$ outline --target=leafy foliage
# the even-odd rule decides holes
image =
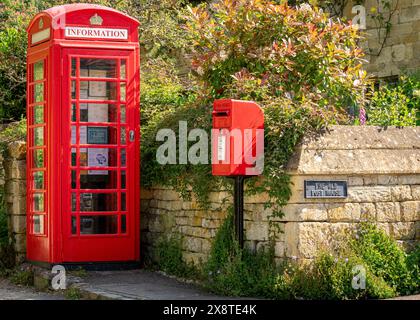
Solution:
[[[362,50],[356,45],[359,38],[355,29],[339,20],[333,20],[320,10],[307,4],[296,7],[262,0],[248,1],[220,1],[210,6],[203,4],[190,10],[186,26],[189,36],[193,72],[196,82],[198,95],[204,102],[219,98],[231,98],[257,101],[263,108],[265,115],[265,164],[263,181],[247,181],[250,193],[265,191],[271,196],[270,202],[276,205],[275,213],[280,215],[280,209],[287,201],[290,196],[289,179],[285,173],[285,166],[296,145],[304,134],[320,128],[330,123],[348,123],[347,109],[350,105],[364,102],[363,89],[367,82],[366,73],[362,69]],[[194,167],[189,172],[194,175]]]
[[[233,221],[233,215],[229,214],[219,230],[214,240],[209,258],[204,266],[203,270],[205,282],[205,286],[209,289],[220,294],[238,296],[253,296],[274,297],[273,292],[276,276],[279,269],[274,260],[274,247],[270,246],[254,253],[247,249],[241,250],[237,242],[234,238]]]
[[[341,248],[334,252],[322,251],[314,261],[307,263],[298,263],[294,261],[284,261],[279,264],[275,262],[272,245],[255,252],[251,252],[247,249],[241,250],[233,237],[233,217],[229,215],[219,230],[214,241],[209,259],[203,267],[205,286],[216,293],[235,296],[248,296],[278,299],[306,299],[339,300],[377,298],[382,299],[407,294],[419,292],[420,288],[419,267],[419,246],[408,255],[397,245],[396,241],[391,238],[372,224],[367,222],[360,224],[356,234],[348,234],[342,243]],[[360,275],[354,268],[363,268],[366,272],[365,289],[353,289],[353,276]]]
[[[155,253],[157,257],[157,265],[159,269],[165,272],[181,277],[185,277],[195,275],[196,273],[195,267],[191,265],[184,262],[182,254],[182,238],[178,235],[173,235],[169,237],[162,236],[159,240],[156,247]]]
[[[81,2],[76,0],[4,0],[0,5],[0,119],[4,121],[19,120],[25,112],[26,90],[26,51],[27,45],[26,28],[30,21],[39,11],[58,5]],[[183,29],[178,27],[183,21],[182,16],[186,9],[185,5],[190,2],[183,0],[121,0],[117,1],[103,0],[86,0],[85,3],[99,4],[111,7],[126,13],[140,20],[140,42],[142,54],[142,71],[158,74],[161,68],[154,69],[163,59],[173,70],[173,65],[180,61],[185,64],[182,48],[186,42]]]
[[[396,293],[383,279],[372,274],[368,268],[366,271],[366,288],[361,290],[352,288],[352,281],[354,274],[352,269],[356,266],[362,266],[366,269],[365,265],[361,259],[353,254],[348,257],[338,257],[323,251],[311,265],[300,265],[289,263],[286,268],[284,273],[278,276],[276,284],[277,296],[293,299],[300,298],[322,300],[341,300],[354,299],[377,298],[387,298],[394,297]]]
[[[396,242],[382,231],[377,229],[374,225],[367,223],[361,223],[357,236],[357,240],[353,240],[352,245],[353,251],[359,255],[370,269],[375,275],[382,278],[393,288],[400,294],[408,294],[420,290],[420,279],[418,276],[418,269],[420,266],[410,265],[407,254],[400,248]]]
[[[369,104],[366,109],[367,115],[367,123],[371,125],[390,126],[388,125],[403,126],[415,126],[417,121],[420,119],[420,77],[417,73],[410,76],[405,75],[401,77],[399,82],[395,85],[392,84],[381,86],[379,90],[374,92]]]

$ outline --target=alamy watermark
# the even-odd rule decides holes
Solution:
[[[66,270],[64,266],[60,265],[54,265],[52,269],[52,274],[57,274],[52,278],[51,283],[51,285],[54,290],[63,290],[67,289],[67,281]]]
[[[158,148],[156,154],[156,159],[158,163],[162,165],[173,164],[190,164],[194,165],[203,164],[223,164],[246,165],[246,175],[257,175],[262,173],[264,168],[264,129],[234,129],[230,130],[226,128],[211,130],[210,137],[206,130],[198,128],[194,128],[188,132],[188,126],[187,121],[179,121],[178,132],[178,136],[174,130],[166,128],[158,131],[156,137],[156,141],[163,142]]]
[[[358,290],[362,290],[366,289],[366,270],[363,265],[357,265],[352,268],[352,273],[353,277],[351,282],[352,286],[353,289]]]

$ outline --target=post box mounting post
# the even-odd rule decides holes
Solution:
[[[235,234],[235,238],[238,242],[241,249],[243,249],[244,245],[244,218],[243,214],[244,206],[244,181],[247,176],[235,176],[234,179],[234,218]]]

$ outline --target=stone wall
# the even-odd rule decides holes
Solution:
[[[16,262],[19,263],[25,261],[26,249],[26,143],[21,141],[17,141],[10,144],[2,158],[0,155],[0,172],[3,168],[4,179],[0,179],[0,188],[4,188],[6,211],[8,215],[9,225],[16,254]]]
[[[313,259],[319,249],[340,244],[341,237],[363,220],[371,220],[405,246],[410,246],[420,239],[420,128],[393,128],[338,126],[334,126],[330,130],[314,138],[307,138],[296,151],[288,166],[293,182],[293,194],[288,204],[284,209],[284,218],[274,220],[283,232],[278,235],[275,247],[276,258]],[[141,234],[143,254],[152,258],[156,242],[161,236],[179,233],[183,235],[184,258],[196,263],[208,257],[212,239],[227,214],[226,210],[232,199],[228,191],[210,193],[211,207],[208,211],[200,209],[196,201],[182,201],[176,192],[168,188],[157,187],[152,190],[141,190]],[[245,227],[246,245],[254,249],[268,242],[269,230],[268,219],[272,209],[264,209],[264,204],[269,200],[266,194],[245,197]],[[344,199],[305,199],[303,194],[304,180],[325,180],[346,180],[348,185],[348,197]]]
[[[371,220],[405,246],[411,246],[420,239],[420,128],[394,128],[336,126],[317,137],[306,138],[296,151],[288,166],[293,182],[293,195],[284,210],[284,217],[274,221],[283,232],[277,236],[275,252],[277,258],[287,258],[312,259],[320,248],[340,243],[340,235],[364,220]],[[184,258],[196,263],[207,259],[213,238],[227,214],[227,209],[233,198],[228,191],[215,191],[210,194],[210,209],[206,211],[200,208],[196,200],[183,201],[176,192],[165,187],[157,187],[151,190],[141,190],[141,248],[143,256],[154,258],[156,242],[161,236],[179,233],[183,235]],[[5,185],[7,210],[19,262],[25,258],[26,200],[25,142],[15,142],[10,145],[3,160],[4,176]],[[245,213],[246,245],[254,249],[268,243],[270,209],[264,209],[264,204],[269,200],[266,194],[245,197]],[[348,184],[348,197],[344,199],[305,199],[303,195],[303,180],[325,180],[346,180]]]
[[[365,0],[363,5],[365,6],[367,15],[367,30],[365,30],[365,41],[361,44],[366,54],[367,63],[366,70],[370,73],[380,78],[399,75],[404,71],[415,71],[419,69],[420,65],[420,0],[392,0],[392,9],[396,8],[390,22],[392,26],[389,35],[386,39],[385,43],[380,55],[378,55],[385,35],[385,28],[379,28],[373,19],[369,17],[372,7],[382,12],[384,17],[387,18],[389,10],[378,7],[378,0]],[[345,16],[351,19],[354,15],[351,12],[351,8],[356,1],[350,1],[345,11]],[[380,36],[377,35],[380,31]]]

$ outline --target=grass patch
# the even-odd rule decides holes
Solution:
[[[65,298],[68,300],[79,300],[82,298],[82,294],[80,289],[75,287],[71,287],[67,289],[66,289],[64,293]]]
[[[34,283],[34,274],[32,271],[26,270],[14,270],[10,275],[10,280],[13,284],[17,285],[28,286],[32,286]]]

